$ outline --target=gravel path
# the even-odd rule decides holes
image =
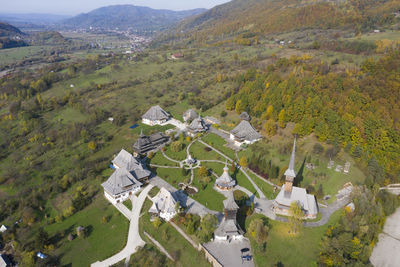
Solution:
[[[145,242],[141,238],[139,232],[139,218],[141,209],[148,193],[153,187],[153,185],[149,184],[142,191],[138,197],[134,195],[131,197],[132,203],[132,208],[130,224],[129,229],[128,239],[125,247],[120,252],[109,258],[101,262],[97,262],[90,265],[93,267],[106,267],[111,266],[125,259],[128,261],[130,257],[130,255],[136,252],[138,248],[144,246]]]

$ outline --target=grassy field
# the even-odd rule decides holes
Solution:
[[[329,221],[329,223],[323,226],[314,228],[309,228],[303,227],[297,235],[293,236],[288,233],[289,227],[287,223],[285,223],[274,221],[269,221],[270,228],[268,236],[266,251],[264,254],[253,250],[255,262],[258,266],[275,266],[280,262],[284,266],[317,266],[317,259],[320,248],[320,241],[330,224],[334,224],[339,218],[342,211],[340,210],[333,214]],[[246,220],[246,230],[249,226],[251,221],[257,218],[266,218],[262,215],[254,214]]]
[[[217,135],[212,133],[209,133],[209,134],[203,137],[202,140],[208,144],[212,146],[233,160],[236,160],[235,154],[233,150],[225,146],[226,142],[224,139]]]
[[[78,212],[70,217],[59,223],[55,223],[44,228],[51,235],[58,233],[64,233],[57,243],[57,247],[54,254],[61,256],[61,265],[84,266],[88,266],[96,261],[103,260],[117,252],[125,246],[128,230],[128,220],[122,215],[103,197],[100,194],[93,202],[83,210]],[[69,233],[76,235],[76,227],[83,226],[89,231],[88,238],[77,237],[72,241],[68,241],[67,237]],[[110,217],[109,222],[102,223],[103,216]]]
[[[180,266],[184,267],[189,266],[211,266],[206,260],[204,256],[200,253],[185,239],[170,225],[164,221],[158,229],[154,227],[150,220],[151,215],[148,212],[144,212],[140,219],[140,232],[142,237],[144,241],[150,242],[146,236],[142,234],[144,230],[151,235],[155,239],[172,255],[176,257],[176,261],[174,266]],[[149,209],[152,203],[147,199],[144,204],[143,209],[145,211]]]

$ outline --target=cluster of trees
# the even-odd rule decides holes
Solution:
[[[205,215],[202,219],[199,215],[179,213],[174,219],[177,223],[183,226],[189,235],[195,235],[201,243],[208,242],[213,236],[213,234],[218,224],[218,220],[216,216],[209,214]]]
[[[341,266],[345,265],[358,266],[368,264],[370,255],[374,246],[378,240],[378,235],[384,224],[386,216],[392,214],[399,203],[398,197],[384,191],[366,189],[366,187],[359,187],[354,191],[353,200],[355,208],[346,207],[339,221],[334,225],[329,227],[324,236],[321,243],[321,250],[318,262],[323,266]]]
[[[260,143],[257,143],[249,147],[250,152],[251,150],[250,156],[251,155],[249,159],[248,160],[248,165],[250,169],[263,176],[266,177],[273,179],[278,178],[281,176],[281,172],[282,170],[277,165],[273,164],[268,154],[268,148],[264,145]]]
[[[279,127],[284,127],[286,122],[296,122],[293,132],[301,136],[313,133],[322,141],[330,142],[344,148],[355,157],[365,163],[372,160],[384,170],[383,179],[377,179],[376,174],[372,182],[381,183],[385,178],[389,182],[398,181],[400,172],[399,166],[400,136],[400,96],[397,85],[400,81],[393,73],[398,67],[400,63],[400,52],[393,52],[376,61],[370,58],[364,62],[359,72],[334,73],[330,71],[327,65],[318,61],[306,60],[296,57],[278,59],[273,65],[268,66],[266,72],[258,72],[252,69],[237,77],[241,89],[226,101],[226,108],[238,112],[247,111],[252,117],[271,120],[278,123]]]

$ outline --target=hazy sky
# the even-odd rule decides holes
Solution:
[[[79,13],[88,12],[96,8],[109,5],[122,4],[130,4],[142,6],[147,6],[152,8],[161,9],[183,10],[197,8],[210,8],[221,3],[229,2],[229,0],[10,0],[0,0],[0,13],[44,13],[61,14],[74,15]]]

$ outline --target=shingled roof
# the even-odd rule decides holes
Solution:
[[[140,186],[142,184],[138,181],[137,181],[129,171],[123,168],[120,168],[115,170],[113,174],[111,175],[107,181],[102,184],[103,188],[109,193],[113,195],[117,195],[126,191],[127,189],[125,188],[136,185]]]
[[[127,150],[122,149],[112,162],[112,163],[120,168],[123,168],[129,171],[135,178],[140,180],[141,179],[150,176],[151,172],[148,170],[144,169],[140,162],[137,161],[133,156],[133,155],[126,151]]]
[[[176,200],[175,199],[171,192],[166,189],[162,187],[155,197],[152,198],[153,204],[149,210],[149,212],[154,213],[164,212],[169,213],[174,213],[175,211]]]
[[[249,121],[251,120],[251,116],[246,112],[242,112],[239,116],[240,119],[243,120]]]
[[[261,138],[261,136],[248,121],[242,120],[231,132],[234,136],[242,140],[253,141]]]
[[[152,106],[142,117],[143,119],[147,119],[152,121],[163,120],[168,120],[170,117],[170,115],[158,105],[154,106]]]
[[[236,203],[234,199],[233,192],[231,191],[227,191],[229,192],[228,195],[227,200],[226,198],[223,202],[224,206],[225,209],[230,210],[238,210],[239,208],[239,207]]]
[[[197,118],[198,116],[198,114],[192,109],[190,109],[186,111],[183,115],[184,120],[187,121],[191,121]]]
[[[218,178],[216,179],[216,183],[217,187],[226,188],[232,188],[234,185],[235,187],[235,182],[229,174],[228,170],[229,170],[227,166],[225,165],[223,174]]]
[[[199,116],[199,117],[193,120],[189,127],[189,129],[195,132],[199,132],[206,131],[207,129],[207,127],[203,119]]]

